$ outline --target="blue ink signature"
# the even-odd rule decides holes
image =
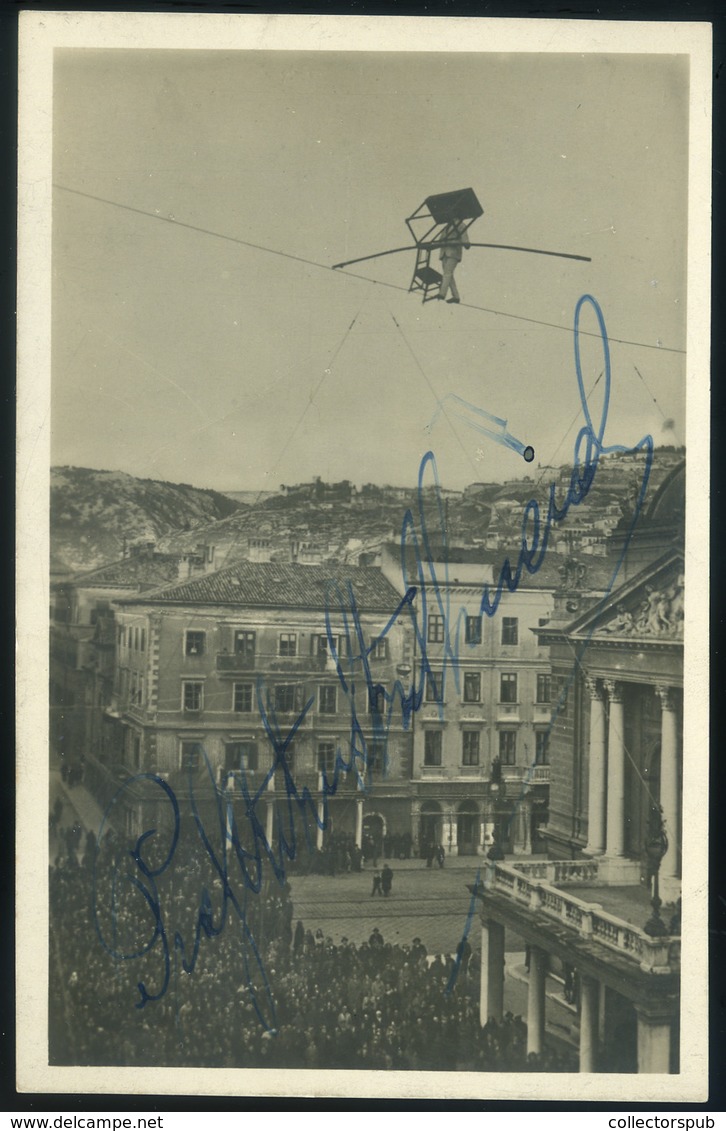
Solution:
[[[269,1031],[276,1028],[274,999],[259,948],[248,919],[248,899],[262,890],[265,860],[279,883],[285,882],[286,862],[297,859],[299,838],[295,818],[302,819],[309,847],[311,826],[328,827],[328,799],[336,793],[342,778],[353,775],[362,794],[372,790],[374,768],[385,774],[388,765],[387,744],[395,716],[406,730],[422,704],[427,680],[433,677],[426,644],[429,614],[443,618],[443,655],[437,659],[439,711],[443,712],[443,685],[449,670],[458,690],[462,632],[467,610],[461,608],[455,622],[451,615],[445,514],[434,454],[429,450],[420,463],[418,483],[418,531],[412,510],[405,511],[401,529],[401,566],[404,595],[376,640],[385,640],[400,620],[410,622],[419,659],[408,687],[398,678],[390,688],[374,680],[370,660],[375,644],[366,643],[352,584],[328,584],[325,619],[328,647],[350,715],[350,734],[344,746],[337,747],[332,774],[321,771],[321,813],[308,787],[297,788],[288,760],[290,744],[314,702],[308,699],[289,730],[283,732],[261,676],[256,683],[257,710],[273,751],[272,766],[255,791],[251,790],[244,772],[230,774],[222,790],[215,784],[213,767],[202,751],[216,825],[213,832],[206,827],[190,770],[189,789],[193,820],[222,899],[215,911],[211,885],[202,887],[190,945],[179,928],[168,924],[157,880],[171,867],[179,842],[180,808],[172,788],[157,774],[140,774],[128,780],[112,799],[99,832],[99,844],[113,810],[128,789],[147,781],[158,791],[172,823],[167,845],[156,827],[146,831],[110,867],[110,890],[104,898],[103,877],[94,869],[93,900],[96,929],[102,945],[118,961],[139,960],[159,947],[162,961],[161,985],[155,992],[140,980],[137,1009],[162,999],[170,986],[172,949],[186,974],[195,971],[203,935],[210,939],[222,934],[231,912],[238,922],[246,982],[260,1021]],[[545,519],[535,498],[524,506],[519,553],[515,565],[506,557],[494,585],[483,586],[478,613],[494,618],[505,591],[515,593],[526,574],[535,575],[544,562],[553,525],[564,522],[571,507],[582,505],[591,490],[601,457],[612,452],[645,452],[643,477],[620,555],[596,613],[606,608],[644,503],[653,457],[653,440],[647,435],[632,448],[604,442],[610,400],[611,372],[607,334],[601,309],[593,296],[583,295],[576,305],[574,324],[575,367],[584,423],[575,440],[572,475],[564,498],[558,503],[555,484],[551,483]],[[605,381],[600,419],[594,425],[585,390],[580,356],[579,323],[585,305],[593,309],[600,327]],[[120,905],[124,893],[140,902],[139,940],[130,948],[117,945]],[[284,781],[283,803],[276,788],[276,846],[269,843],[257,812],[258,802],[265,801],[271,781]],[[477,876],[465,929],[447,990],[453,990],[466,940],[472,925],[476,898],[488,881]],[[432,473],[439,539],[433,543],[425,514],[425,477]],[[551,715],[550,731],[563,705],[590,637],[580,645],[572,672]],[[361,715],[371,717],[372,741],[366,740]],[[162,844],[161,860],[154,865],[149,850]],[[410,549],[415,561],[412,584],[407,563]],[[534,770],[531,766],[522,785],[521,802]],[[433,561],[443,556],[443,576],[439,578]]]

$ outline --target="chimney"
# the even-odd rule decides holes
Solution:
[[[189,555],[181,555],[179,559],[178,566],[177,580],[182,581],[188,579],[192,574],[192,567],[190,557]]]

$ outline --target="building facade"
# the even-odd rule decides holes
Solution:
[[[553,715],[550,742],[551,769],[548,824],[544,832],[550,863],[494,864],[481,892],[482,936],[482,1020],[502,1015],[504,929],[516,931],[529,946],[528,1050],[539,1052],[544,1036],[547,970],[564,963],[574,974],[578,988],[581,1071],[677,1072],[679,1063],[680,903],[683,750],[684,470],[681,466],[668,475],[632,532],[625,519],[613,536],[607,559],[595,565],[611,572],[605,596],[595,600],[587,592],[587,566],[574,562],[555,601],[552,620],[535,633],[551,657]]]
[[[119,597],[155,588],[176,579],[181,569],[190,569],[189,562],[176,555],[158,553],[150,543],[130,549],[128,555],[116,562],[57,581],[51,584],[49,661],[50,749],[63,767],[75,769],[100,752],[108,736],[102,724],[104,708],[109,705],[115,669],[116,655],[113,601]]]
[[[388,623],[399,597],[377,568],[347,568],[339,579],[326,567],[244,561],[202,578],[117,603],[118,645],[116,682],[111,712],[117,724],[125,764],[133,775],[159,774],[182,800],[204,797],[206,805],[216,806],[220,797],[252,797],[270,844],[291,807],[295,809],[296,841],[318,849],[333,833],[348,836],[361,848],[365,832],[381,839],[393,829],[408,830],[408,783],[411,772],[411,729],[405,727],[396,688],[400,670],[411,664],[411,641],[404,622]],[[146,819],[144,792],[128,789],[125,796],[123,821],[134,832]]]

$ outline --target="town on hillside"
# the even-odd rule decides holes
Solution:
[[[659,447],[643,497],[644,453],[605,455],[584,498],[574,489],[573,467],[542,468],[520,479],[450,490],[310,481],[243,498],[88,469],[56,469],[52,502],[53,573],[50,604],[50,940],[49,1055],[52,1064],[652,1073],[679,1072],[680,922],[682,803],[685,450]],[[522,540],[523,514],[535,499],[545,520],[551,491],[560,510],[536,563]]]

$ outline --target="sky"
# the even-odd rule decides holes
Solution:
[[[612,381],[606,443],[631,445],[649,432],[659,444],[685,441],[686,256],[688,160],[688,61],[684,55],[630,55],[61,49],[54,56],[52,463],[109,469],[222,490],[272,490],[319,475],[326,479],[413,485],[423,453],[432,448],[444,486],[520,477],[540,466],[568,462],[581,419],[573,349],[573,316],[580,295],[593,295],[602,309],[610,340]],[[485,210],[469,231],[472,240],[536,247],[592,257],[590,263],[482,248],[468,251],[456,273],[463,304],[427,303],[408,291],[414,257],[411,251],[331,272],[333,263],[410,243],[405,219],[431,194],[472,186]],[[454,415],[454,397],[506,421],[509,433],[535,450],[534,465]],[[596,335],[582,340],[584,386],[589,389],[603,369],[603,348]],[[582,327],[597,332],[595,318],[586,312]]]

